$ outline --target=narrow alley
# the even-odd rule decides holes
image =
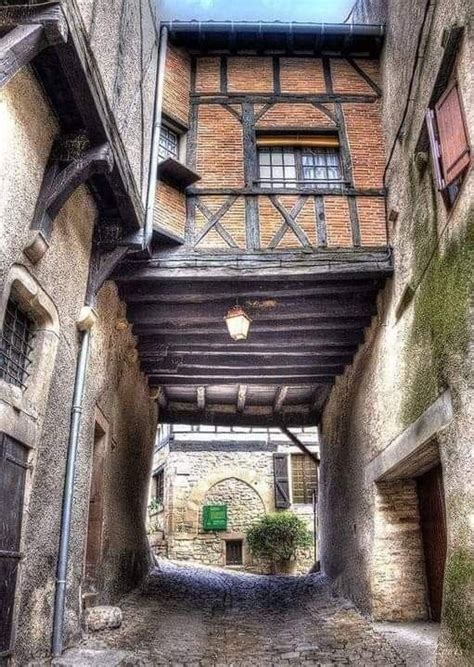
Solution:
[[[407,664],[395,650],[359,613],[352,604],[335,595],[328,580],[319,574],[298,577],[282,576],[262,576],[220,571],[183,565],[178,566],[160,560],[160,566],[152,572],[141,593],[136,592],[127,597],[121,605],[124,617],[120,629],[100,632],[89,636],[80,647],[68,651],[54,664],[64,666],[77,665],[86,666],[171,665],[193,667],[237,666],[330,665],[399,666]]]

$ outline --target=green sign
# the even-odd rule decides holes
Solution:
[[[227,505],[210,505],[203,507],[203,530],[218,531],[227,530]]]

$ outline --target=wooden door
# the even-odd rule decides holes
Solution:
[[[417,485],[419,502],[420,518],[425,560],[426,575],[431,616],[432,620],[439,621],[441,616],[444,573],[446,557],[447,543],[444,491],[441,466],[439,465],[417,478]]]
[[[12,628],[17,572],[21,556],[19,551],[20,547],[21,530],[28,449],[2,432],[0,436],[0,505],[1,509],[0,518],[0,657],[9,653],[11,646]]]
[[[89,507],[85,567],[86,582],[93,585],[96,580],[101,558],[102,552],[103,512],[103,484],[104,468],[106,449],[106,433],[97,422],[95,426],[93,453],[91,482],[90,486]]]

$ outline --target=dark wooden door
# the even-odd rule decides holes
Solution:
[[[439,621],[441,616],[444,573],[447,547],[446,520],[443,483],[441,466],[439,465],[418,478],[417,482],[421,527],[425,559],[426,575],[431,616],[432,620]]]
[[[0,657],[8,654],[10,650],[15,593],[18,567],[20,560],[20,543],[25,481],[27,466],[27,449],[20,443],[1,433],[0,438],[0,602]]]

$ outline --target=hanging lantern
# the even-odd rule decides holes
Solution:
[[[251,320],[245,312],[242,307],[237,305],[231,308],[230,308],[225,317],[226,324],[230,335],[234,340],[245,340],[247,337]]]

